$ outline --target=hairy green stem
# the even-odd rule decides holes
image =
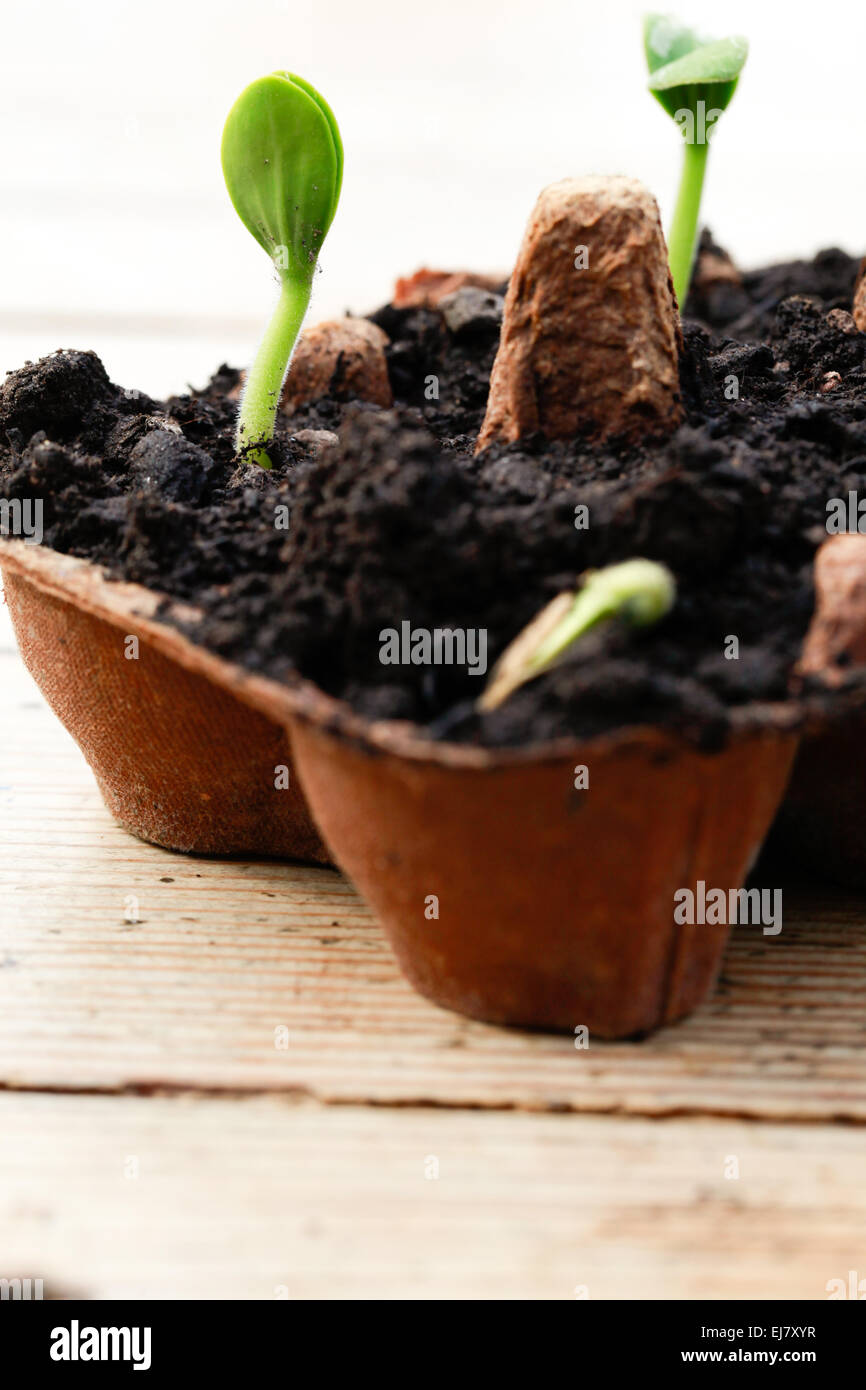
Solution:
[[[700,206],[709,147],[706,140],[702,143],[685,143],[682,172],[674,214],[669,235],[669,260],[677,301],[682,309],[688,291],[694,257]]]
[[[282,282],[279,300],[248,375],[238,418],[235,440],[237,452],[245,451],[248,460],[266,468],[272,467],[265,447],[273,438],[277,410],[291,355],[310,301],[312,286],[311,280],[285,278]]]

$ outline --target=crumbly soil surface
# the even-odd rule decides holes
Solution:
[[[325,400],[280,419],[271,472],[237,461],[232,442],[239,372],[223,366],[203,391],[160,402],[113,385],[93,353],[66,350],[11,374],[0,390],[0,497],[43,499],[45,545],[101,563],[109,574],[196,604],[204,615],[188,633],[214,651],[281,680],[299,671],[368,716],[414,720],[434,736],[501,746],[652,722],[672,724],[706,748],[723,744],[734,708],[793,698],[792,669],[814,606],[811,571],[815,549],[826,537],[827,499],[866,492],[866,337],[832,309],[850,309],[858,260],[832,249],[809,261],[775,266],[694,292],[686,307],[681,377],[687,420],[668,441],[635,448],[536,438],[472,457],[499,331],[489,316],[453,335],[438,311],[384,309],[372,316],[392,339],[386,354],[396,403],[391,411],[348,400]],[[515,693],[500,710],[479,716],[474,707],[485,681],[456,666],[382,665],[382,629],[482,628],[488,633],[488,665],[542,606],[589,568],[639,555],[664,561],[676,575],[679,599],[667,620],[641,633],[614,626],[586,637],[565,664]],[[318,450],[297,436],[308,429],[337,432],[340,442]],[[590,509],[587,529],[574,525],[580,506]],[[731,636],[738,638],[739,659],[727,659]]]

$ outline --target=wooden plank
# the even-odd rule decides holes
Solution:
[[[774,939],[744,929],[735,936],[716,997],[691,1020],[640,1044],[602,1044],[577,1052],[569,1039],[486,1027],[439,1010],[415,994],[402,979],[375,920],[350,887],[334,872],[277,863],[216,862],[168,854],[125,835],[105,812],[86,764],[26,676],[7,637],[0,642],[0,1079],[5,1086],[119,1090],[148,1087],[299,1091],[326,1101],[565,1109],[657,1115],[704,1113],[795,1119],[866,1120],[866,918],[855,896],[817,887],[785,899],[785,931]],[[289,1047],[278,1047],[280,1027],[288,1028]]]
[[[865,1134],[859,1129],[688,1119],[663,1122],[615,1117],[321,1106],[271,1097],[233,1098],[6,1095],[0,1096],[0,1276],[43,1278],[46,1296],[101,1298],[573,1298],[581,1285],[591,1299],[825,1298],[827,1281],[866,1271],[866,1195],[862,1182]]]

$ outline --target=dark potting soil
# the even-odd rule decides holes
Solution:
[[[649,722],[673,723],[707,748],[723,742],[734,708],[791,697],[791,672],[813,608],[812,560],[826,532],[827,500],[866,491],[866,340],[844,311],[850,307],[858,262],[838,250],[695,288],[686,307],[681,377],[687,420],[669,441],[637,447],[593,446],[580,438],[552,444],[538,438],[473,456],[499,330],[490,314],[452,334],[438,311],[385,308],[372,316],[392,339],[386,353],[396,405],[390,411],[352,401],[325,400],[280,419],[270,473],[237,461],[231,444],[240,374],[222,366],[204,391],[159,402],[112,385],[93,353],[62,352],[12,374],[0,390],[0,497],[43,500],[44,544],[100,563],[111,574],[195,603],[204,614],[189,635],[221,654],[281,680],[297,669],[368,716],[415,720],[436,736],[502,746]],[[500,710],[479,717],[473,705],[486,681],[463,666],[383,665],[382,630],[455,628],[486,630],[488,667],[539,608],[586,569],[636,555],[663,560],[677,576],[678,600],[668,619],[639,633],[614,626],[586,637],[567,663],[516,692]],[[310,444],[308,430],[339,432],[337,445]]]

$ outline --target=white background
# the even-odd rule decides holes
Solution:
[[[13,5],[3,0],[0,34],[0,160],[0,371],[59,346],[95,347],[115,380],[159,394],[203,381],[221,359],[243,364],[251,355],[275,294],[268,262],[231,210],[220,175],[219,144],[224,116],[243,85],[275,67],[298,71],[318,86],[336,111],[347,152],[342,202],[323,254],[313,316],[370,309],[387,297],[393,278],[423,264],[507,271],[538,189],[557,178],[591,172],[629,172],[648,183],[668,213],[678,176],[680,141],[675,126],[646,92],[639,4],[616,0],[590,5],[577,0],[250,0],[31,0]],[[810,252],[833,242],[858,253],[866,247],[866,6],[834,0],[812,5],[683,0],[680,12],[715,35],[740,31],[751,39],[751,54],[741,85],[714,141],[704,211],[717,236],[745,264]]]

